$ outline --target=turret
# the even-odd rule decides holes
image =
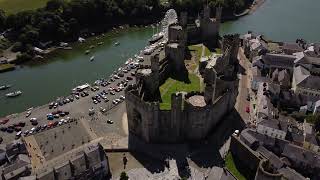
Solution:
[[[187,26],[188,17],[187,16],[187,12],[181,12],[180,15],[180,26],[181,24],[182,28],[186,28]]]
[[[217,74],[214,68],[210,67],[212,68],[206,68],[205,71],[204,80],[205,84],[204,97],[207,104],[212,103],[214,102],[215,98],[216,79]]]

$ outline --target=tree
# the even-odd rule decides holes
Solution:
[[[5,12],[4,11],[0,9],[0,31],[4,30],[6,19]]]
[[[127,173],[123,171],[120,176],[120,180],[128,180],[129,178],[127,174],[125,174]]]

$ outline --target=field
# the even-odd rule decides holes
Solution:
[[[226,157],[225,162],[225,164],[228,170],[239,180],[246,180],[246,179],[238,170],[235,164],[231,153],[229,152]]]
[[[4,10],[7,15],[9,14],[13,14],[21,11],[28,10],[36,9],[42,7],[44,7],[49,0],[0,0],[0,9]]]
[[[165,83],[164,84],[160,86],[160,90],[162,101],[162,103],[160,103],[160,109],[165,110],[170,110],[171,108],[171,94],[172,94],[178,91],[183,91],[187,92],[196,91],[200,91],[200,81],[199,77],[194,74],[189,74],[189,77],[190,83],[187,83],[180,81],[175,80],[171,78],[167,79]]]

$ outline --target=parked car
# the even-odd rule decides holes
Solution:
[[[0,124],[5,124],[10,121],[9,120],[8,118],[7,118],[2,118],[4,119],[0,119]]]
[[[250,113],[250,108],[247,106],[245,110],[247,113]]]
[[[109,124],[113,124],[114,122],[112,120],[108,119],[107,122]]]

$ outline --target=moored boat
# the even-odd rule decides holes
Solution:
[[[93,61],[95,57],[96,56],[91,56],[90,59],[90,61]]]
[[[89,54],[90,52],[90,50],[86,50],[85,53],[85,54]]]
[[[2,85],[1,87],[0,85],[0,90],[3,90],[7,89],[11,87],[11,85]]]
[[[15,97],[20,95],[23,93],[20,91],[16,91],[6,94],[7,97]]]
[[[115,42],[114,45],[117,46],[121,44],[119,42]]]

